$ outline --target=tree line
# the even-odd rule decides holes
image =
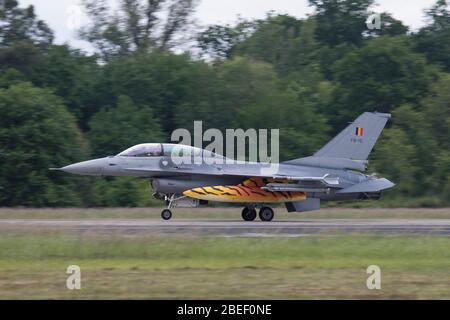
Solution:
[[[303,19],[270,12],[264,19],[250,20],[241,19],[233,25],[212,25],[198,30],[192,22],[197,0],[118,0],[119,6],[115,13],[108,5],[108,1],[83,0],[83,5],[92,22],[79,30],[79,37],[92,43],[96,50],[93,55],[65,44],[55,44],[53,31],[36,14],[33,6],[23,7],[15,0],[5,0],[0,12],[0,206],[145,206],[154,204],[146,179],[76,177],[47,170],[82,160],[116,154],[133,145],[146,142],[169,142],[170,134],[176,128],[192,128],[194,120],[202,120],[205,128],[280,128],[281,160],[311,155],[363,111],[391,112],[394,116],[371,155],[370,170],[379,172],[397,184],[380,204],[392,206],[446,206],[450,203],[450,10],[445,0],[439,0],[424,13],[428,24],[414,32],[387,12],[381,13],[381,29],[368,30],[365,22],[374,4],[374,0],[309,0],[315,13]]]

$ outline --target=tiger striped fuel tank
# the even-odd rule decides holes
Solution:
[[[264,186],[268,183],[279,182],[272,179],[248,179],[241,184],[234,186],[216,186],[196,188],[184,192],[183,194],[189,197],[201,200],[223,202],[252,203],[258,203],[262,202],[267,203],[288,202],[301,201],[306,199],[306,194],[302,192],[291,192],[267,191],[260,188]]]

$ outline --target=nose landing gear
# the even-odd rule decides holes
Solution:
[[[170,209],[172,204],[172,202],[176,200],[175,195],[174,196],[173,194],[169,196],[165,195],[165,199],[167,204],[167,208],[162,211],[161,214],[162,219],[168,221],[166,220],[170,220],[172,217],[172,213]]]
[[[170,220],[172,217],[172,213],[170,209],[164,209],[161,214],[162,219],[166,220]]]

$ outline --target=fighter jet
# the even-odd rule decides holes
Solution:
[[[328,143],[311,156],[279,163],[275,172],[266,169],[268,164],[254,162],[236,163],[221,155],[203,149],[175,144],[157,143],[139,144],[113,156],[81,162],[56,169],[75,174],[101,176],[126,176],[141,177],[149,179],[155,198],[166,201],[167,206],[161,213],[162,220],[171,220],[173,207],[197,207],[210,201],[239,203],[243,203],[242,218],[246,221],[252,221],[258,217],[263,221],[271,221],[274,217],[274,212],[269,203],[284,203],[288,212],[301,212],[319,210],[321,201],[364,200],[375,200],[380,198],[382,191],[395,186],[392,182],[375,174],[367,175],[368,157],[387,122],[391,118],[390,114],[365,112]],[[178,156],[188,160],[195,157],[211,161],[176,161]]]

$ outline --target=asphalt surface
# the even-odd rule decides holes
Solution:
[[[355,233],[412,234],[429,234],[450,235],[450,219],[410,219],[406,220],[394,219],[307,219],[303,220],[262,222],[258,221],[248,222],[233,220],[178,220],[174,219],[170,221],[138,219],[128,220],[121,219],[83,220],[60,220],[0,219],[0,229],[10,229],[66,230],[82,232],[86,231],[128,234],[146,233],[171,234],[209,234],[233,236],[295,236],[323,233]]]

